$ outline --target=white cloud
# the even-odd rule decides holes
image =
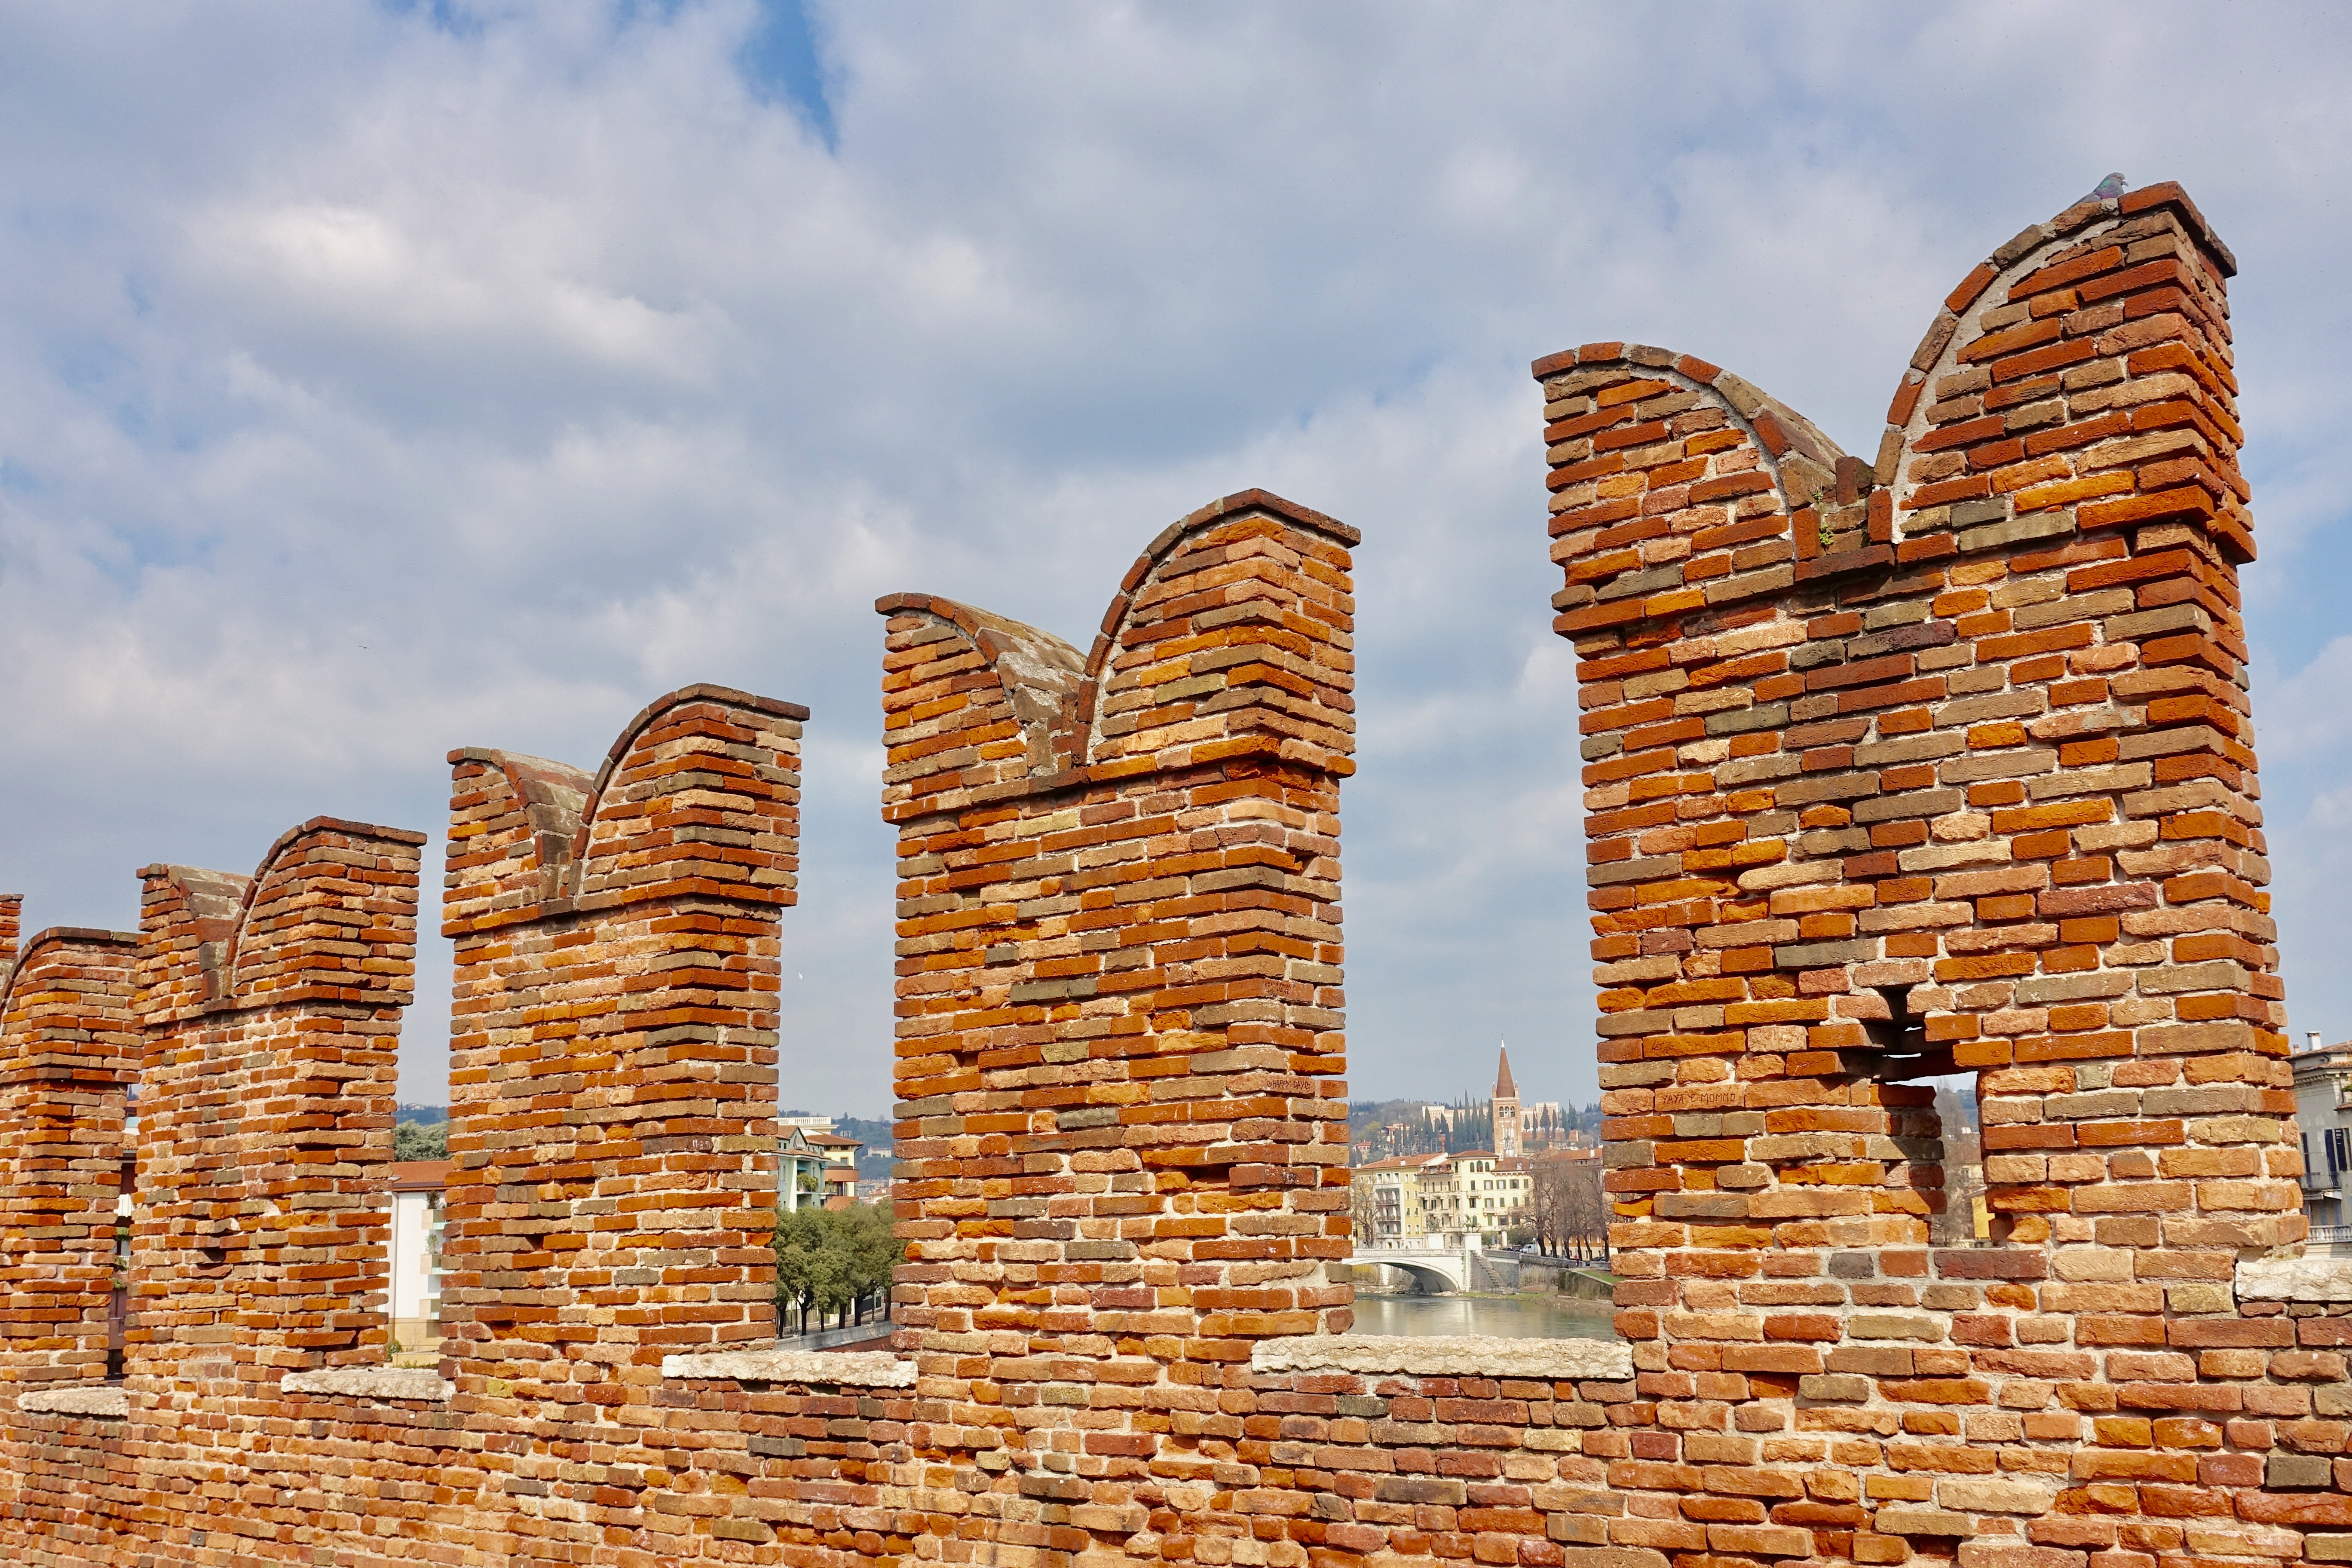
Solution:
[[[431,827],[444,811],[446,749],[488,742],[590,763],[649,696],[704,678],[810,702],[805,902],[791,918],[790,1100],[871,1113],[887,1098],[889,842],[876,815],[877,593],[929,587],[1087,639],[1121,572],[1160,525],[1218,493],[1261,483],[1359,524],[1364,767],[1347,795],[1355,1081],[1368,1091],[1459,1091],[1458,1047],[1507,1033],[1530,1095],[1590,1098],[1591,1075],[1570,660],[1550,635],[1532,356],[1591,338],[1661,341],[1740,370],[1867,454],[1898,371],[1943,293],[1984,253],[2116,169],[2186,182],[2242,256],[2236,321],[2267,563],[2250,574],[2274,852],[2296,1009],[2338,1007],[2324,958],[2352,920],[2304,869],[2346,758],[2343,506],[2326,483],[2347,216],[2324,200],[2352,174],[2339,13],[2270,8],[2218,28],[2197,8],[1994,5],[1934,11],[1366,6],[845,5],[819,16],[837,152],[736,64],[758,16],[748,0],[443,6],[223,4],[15,10],[0,36],[0,654],[9,680],[0,874],[39,923],[128,921],[131,867],[157,857],[245,868],[283,826],[323,809]],[[410,1094],[433,1096],[438,1010],[412,1017]]]
[[[2346,701],[2346,694],[2352,691],[2352,634],[2331,638],[2305,666],[2282,679],[2256,680],[2254,689],[2258,753],[2269,767],[2282,771],[2341,761],[2352,745],[2352,704]]]

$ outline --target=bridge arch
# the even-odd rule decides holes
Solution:
[[[1355,1254],[1345,1260],[1352,1268],[1361,1268],[1375,1266],[1392,1268],[1411,1274],[1424,1294],[1461,1291],[1468,1289],[1468,1265],[1460,1254],[1438,1253],[1412,1254],[1377,1252]]]
[[[1398,1261],[1386,1264],[1412,1275],[1423,1294],[1437,1294],[1461,1290],[1464,1282],[1451,1275],[1444,1268],[1423,1262],[1405,1262]]]

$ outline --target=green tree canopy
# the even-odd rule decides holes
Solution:
[[[894,1266],[903,1258],[904,1245],[892,1236],[893,1211],[886,1202],[832,1208],[807,1206],[780,1215],[773,1240],[777,1261],[777,1300],[781,1308],[799,1308],[803,1330],[812,1307],[822,1318],[845,1310],[861,1299],[888,1289]]]
[[[398,1121],[394,1126],[394,1156],[395,1161],[416,1161],[447,1159],[447,1127],[446,1123],[429,1126],[408,1121]]]

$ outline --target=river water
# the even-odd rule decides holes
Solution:
[[[1467,1335],[1525,1338],[1572,1338],[1614,1341],[1619,1338],[1612,1321],[1614,1308],[1605,1301],[1580,1300],[1548,1295],[1359,1295],[1354,1304],[1354,1332],[1370,1335]]]

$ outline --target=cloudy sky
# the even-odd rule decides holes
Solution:
[[[0,888],[26,892],[27,926],[135,924],[135,866],[161,858],[246,871],[281,828],[322,811],[434,830],[436,867],[450,747],[490,743],[590,765],[649,697],[706,679],[810,704],[803,904],[786,919],[785,1101],[871,1116],[888,1104],[890,839],[877,819],[879,592],[937,590],[1085,641],[1125,565],[1163,524],[1222,492],[1261,484],[1359,525],[1361,770],[1345,796],[1355,1092],[1448,1096],[1482,1086],[1504,1037],[1530,1098],[1592,1096],[1570,661],[1549,632],[1535,355],[1603,337],[1668,343],[1740,371],[1869,455],[1898,372],[1942,294],[1988,251],[2116,171],[2186,184],[2242,260],[2233,298],[2262,561],[2247,575],[2272,848],[2294,1027],[2352,1037],[2352,618],[2347,501],[2326,479],[2352,298],[2352,25],[2331,7],[1176,5],[644,3],[0,0]],[[444,1100],[446,951],[435,938],[404,1047],[403,1098]]]

